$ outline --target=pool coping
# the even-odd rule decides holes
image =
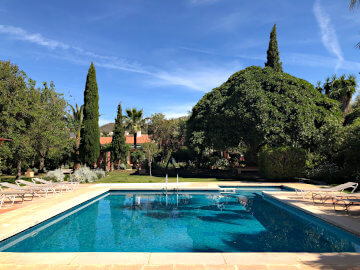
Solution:
[[[302,202],[294,202],[285,198],[286,194],[282,194],[278,192],[267,191],[263,191],[264,195],[279,202],[283,204],[299,210],[307,214],[319,219],[336,227],[346,231],[359,237],[360,237],[360,223],[352,219],[348,218],[348,216],[340,216],[330,215],[320,209],[316,207],[311,205],[307,205]]]
[[[298,253],[294,252],[288,253],[264,252],[258,253],[173,253],[156,253],[146,252],[142,253],[118,252],[105,252],[107,253],[96,252],[98,256],[94,256],[94,253],[83,252],[65,253],[24,253],[0,252],[0,265],[8,265],[10,270],[12,265],[35,265],[56,264],[72,266],[77,265],[133,265],[137,264],[146,265],[238,265],[291,265],[295,266],[304,265],[312,266],[323,265],[349,266],[357,265],[360,261],[360,253]],[[159,191],[159,186],[164,187],[164,184],[154,184],[147,186],[135,184],[103,184],[90,186],[86,193],[74,198],[65,201],[59,205],[53,206],[47,213],[43,213],[31,222],[17,226],[7,233],[0,231],[0,240],[3,240],[34,226],[98,196],[104,193],[114,190],[124,191],[129,190],[134,191],[138,190]],[[189,183],[182,183],[180,190],[185,191],[216,191],[220,190],[219,186],[229,186],[233,185],[240,186],[282,186],[293,188],[292,185],[288,185],[283,183],[237,183],[233,182],[223,183],[215,183],[211,182],[206,184],[202,183]],[[350,231],[339,224],[334,224],[333,220],[326,220],[317,214],[306,211],[299,205],[293,205],[277,197],[275,193],[281,192],[265,191],[266,195],[314,216],[347,231]],[[168,188],[170,192],[172,187],[176,188],[176,184],[169,183]],[[4,224],[1,224],[0,228],[4,228]]]

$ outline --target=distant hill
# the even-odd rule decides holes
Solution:
[[[106,124],[100,127],[100,132],[104,134],[107,134],[113,131],[115,123],[110,123]]]

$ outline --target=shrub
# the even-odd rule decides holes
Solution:
[[[122,170],[126,170],[126,168],[127,168],[125,164],[120,164],[119,168]]]
[[[143,151],[139,150],[136,150],[131,153],[131,159],[133,163],[136,167],[144,160],[144,155]]]
[[[64,181],[65,176],[61,168],[58,169],[50,171],[49,170],[44,178],[47,180],[50,180],[56,182],[60,182]]]
[[[288,147],[277,147],[275,148],[267,148],[259,153],[259,161],[260,171],[265,178],[272,179],[276,179],[280,180],[303,176],[305,171],[307,158],[307,153],[304,149]]]
[[[97,169],[93,171],[96,173],[98,179],[100,179],[106,176],[106,174],[104,170],[100,169]]]
[[[307,171],[307,176],[310,178],[317,180],[325,181],[329,183],[335,183],[341,181],[342,177],[342,171],[340,167],[336,164],[334,163],[325,162]]]
[[[360,117],[352,124],[347,126],[345,130],[344,137],[339,157],[344,163],[343,165],[344,169],[344,174],[350,179],[360,181],[360,161],[359,163],[360,157]]]
[[[214,168],[217,169],[225,169],[230,166],[229,161],[227,159],[223,158],[218,158],[214,164]]]
[[[93,182],[99,179],[96,173],[97,172],[92,171],[90,168],[85,165],[79,169],[74,172],[75,173],[71,175],[70,180],[70,181],[75,182],[87,182],[85,183]]]

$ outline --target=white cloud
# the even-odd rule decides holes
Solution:
[[[45,38],[40,34],[36,33],[35,34],[29,33],[23,29],[18,27],[2,25],[0,23],[0,33],[7,34],[8,34],[19,40],[23,40],[39,45],[47,47],[51,49],[55,49],[58,48],[63,49],[67,49],[70,47],[69,46],[61,42]]]
[[[337,58],[336,70],[341,66],[344,60],[343,54],[340,46],[338,40],[336,32],[332,24],[329,16],[326,12],[321,5],[321,0],[316,0],[313,7],[313,11],[318,23],[321,32],[321,36],[322,42],[328,52]]]
[[[180,65],[173,66],[167,69],[159,69],[155,67],[145,66],[138,62],[129,60],[125,58],[104,55],[100,55],[93,52],[87,51],[81,48],[65,44],[59,41],[49,39],[44,37],[38,33],[30,33],[19,27],[0,25],[0,34],[5,34],[17,39],[29,42],[51,49],[53,57],[82,65],[88,64],[90,61],[94,61],[95,65],[101,67],[111,69],[124,71],[146,75],[150,78],[150,83],[157,85],[178,85],[193,90],[206,92],[217,86],[228,78],[234,72],[240,69],[239,63],[231,63],[224,67],[224,63],[221,67],[209,67],[208,63],[189,63],[184,65]]]
[[[336,67],[338,63],[338,59],[334,57],[328,57],[314,54],[298,53],[285,53],[287,54],[283,54],[283,57],[284,63],[289,64],[293,64],[299,66],[316,67],[327,68],[332,67]],[[360,68],[360,63],[358,62],[343,60],[341,66],[338,67],[339,69],[349,71],[359,70]]]
[[[168,120],[169,119],[174,118],[178,118],[183,116],[187,116],[191,111],[195,103],[191,103],[187,104],[179,105],[167,106],[162,108],[163,112],[162,112]]]

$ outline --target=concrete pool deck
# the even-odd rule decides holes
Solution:
[[[19,253],[1,252],[0,257],[0,269],[144,269],[254,269],[360,269],[360,253],[354,253],[85,253]],[[44,199],[34,199],[34,201],[28,202],[0,213],[0,240],[5,239],[97,196],[110,190],[158,190],[164,187],[163,183],[140,184],[133,183],[131,184],[91,184],[82,185],[74,191],[57,195],[52,195]],[[271,192],[266,193],[276,199],[293,206],[354,233],[360,236],[360,209],[354,209],[350,217],[344,212],[334,212],[330,206],[315,205],[310,202],[305,202],[290,192]],[[299,183],[253,183],[229,181],[220,182],[195,182],[178,184],[181,190],[219,190],[219,186],[279,186],[312,188],[311,185]],[[168,187],[169,191],[177,185],[173,183],[169,183]]]

